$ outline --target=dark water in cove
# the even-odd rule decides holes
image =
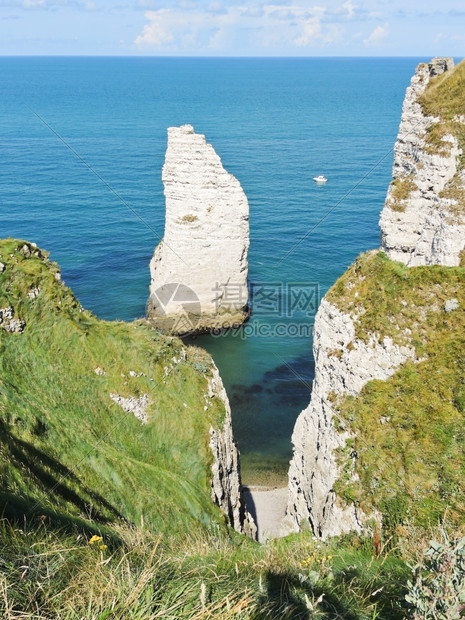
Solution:
[[[161,174],[168,126],[190,123],[212,143],[227,170],[239,179],[249,199],[251,236],[249,264],[254,310],[248,328],[221,338],[201,337],[194,342],[210,350],[220,370],[231,400],[236,437],[241,451],[245,482],[259,482],[285,475],[291,452],[290,439],[295,418],[308,401],[312,376],[311,327],[318,300],[361,251],[378,246],[379,236],[377,222],[391,174],[392,154],[405,89],[419,59],[210,59],[104,58],[0,58],[0,235],[29,239],[48,251],[61,266],[63,278],[84,305],[102,318],[130,320],[144,315],[149,283],[148,263],[164,228],[164,201]],[[321,173],[328,177],[327,185],[318,186],[311,179]],[[82,160],[94,169],[102,179],[96,178]],[[103,179],[124,201],[126,205],[100,180]],[[54,134],[32,111],[53,127]],[[80,156],[73,154],[56,133]],[[149,225],[145,225],[127,205]]]

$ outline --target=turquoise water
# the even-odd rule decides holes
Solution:
[[[315,303],[361,251],[378,246],[379,236],[377,222],[391,174],[392,150],[399,122],[403,96],[418,59],[181,59],[129,58],[0,58],[0,235],[25,238],[52,252],[50,256],[61,265],[63,278],[84,305],[102,318],[130,320],[144,315],[149,283],[148,265],[153,249],[163,235],[164,203],[161,175],[168,126],[190,123],[212,143],[227,170],[239,179],[250,202],[251,246],[249,256],[249,276],[256,295],[256,307],[247,331],[217,338],[204,336],[194,342],[209,349],[218,365],[232,402],[234,426],[247,482],[260,482],[268,476],[284,476],[291,453],[290,437],[296,416],[308,402],[312,372],[311,335]],[[290,283],[307,296],[289,310],[278,305],[288,300]],[[323,172],[328,178],[328,184],[318,187],[311,178]],[[282,326],[280,336],[273,333],[277,325]],[[100,178],[91,172],[82,160],[95,170]],[[273,293],[266,303],[265,291]]]

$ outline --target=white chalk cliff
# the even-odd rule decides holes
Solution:
[[[357,339],[355,325],[357,314],[343,312],[333,304],[323,298],[315,320],[313,352],[315,360],[315,373],[310,404],[298,417],[292,437],[294,452],[289,471],[289,497],[285,527],[291,531],[298,531],[307,524],[317,536],[324,538],[355,530],[360,532],[364,515],[358,513],[355,505],[345,506],[337,500],[333,487],[340,474],[336,453],[339,448],[344,446],[348,437],[347,433],[336,428],[332,403],[335,396],[357,395],[365,384],[374,379],[386,379],[394,373],[398,367],[408,359],[416,358],[414,347],[396,345],[389,337],[380,342],[375,334],[370,335],[367,342]]]
[[[343,420],[339,419],[333,403],[346,395],[356,396],[368,382],[374,379],[387,380],[407,360],[419,361],[407,333],[401,345],[374,333],[365,333],[362,341],[357,335],[357,321],[365,311],[362,304],[346,307],[330,302],[330,295],[323,299],[315,319],[313,348],[315,363],[315,373],[310,404],[298,417],[292,437],[294,452],[289,471],[289,497],[284,531],[297,531],[307,526],[320,538],[361,530],[368,515],[361,514],[354,504],[348,505],[335,494],[333,485],[342,476],[337,454],[346,446],[349,435]],[[440,264],[448,266],[458,266],[461,259],[460,254],[465,246],[465,222],[460,212],[460,201],[441,193],[450,183],[465,186],[464,174],[459,170],[461,150],[456,136],[449,133],[444,136],[445,147],[442,153],[429,152],[426,136],[432,125],[441,119],[424,116],[419,100],[432,76],[450,69],[451,59],[436,59],[428,65],[419,65],[406,94],[394,156],[393,183],[390,187],[381,217],[382,250],[391,258],[411,266]],[[353,476],[356,481],[354,453],[353,462]],[[350,289],[361,283],[349,282]],[[463,117],[453,122],[463,122]]]
[[[450,58],[433,59],[429,65],[423,63],[418,66],[406,92],[398,135],[394,150],[393,181],[389,187],[384,208],[380,217],[381,239],[381,249],[393,260],[400,261],[410,266],[440,264],[448,266],[459,266],[460,254],[465,246],[465,218],[463,213],[457,212],[457,201],[453,196],[465,191],[465,171],[460,169],[460,158],[462,152],[456,136],[446,131],[439,148],[432,148],[427,138],[432,130],[437,130],[436,124],[444,122],[440,117],[425,116],[419,99],[434,76],[453,71],[454,61]],[[456,116],[454,122],[465,123],[465,116]],[[447,192],[452,187],[455,192]]]
[[[210,428],[210,446],[214,459],[212,467],[212,499],[222,510],[228,518],[230,524],[237,531],[245,534],[254,539],[256,538],[257,528],[251,516],[246,509],[242,489],[239,455],[233,436],[230,404],[218,370],[213,363],[212,369],[213,373],[209,381],[209,390],[206,396],[206,409],[210,406],[211,398],[216,397],[223,401],[225,408],[225,419],[222,429]]]
[[[150,264],[151,278],[148,317],[154,325],[178,334],[195,331],[203,331],[239,324],[246,319],[248,296],[247,284],[248,268],[247,255],[249,244],[249,208],[247,199],[238,180],[226,171],[212,146],[206,142],[204,135],[196,134],[191,125],[168,128],[168,143],[162,177],[166,202],[165,230],[163,239],[156,249]]]

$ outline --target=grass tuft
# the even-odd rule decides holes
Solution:
[[[412,192],[418,189],[416,184],[413,180],[413,176],[412,175],[404,179],[398,178],[391,182],[391,195],[389,205],[392,210],[398,212],[404,212],[406,208],[408,198]]]
[[[260,546],[242,538],[230,539],[215,530],[174,538],[153,533],[145,527],[115,527],[122,544],[116,547],[91,544],[92,539],[77,532],[49,530],[46,524],[33,527],[26,521],[19,525],[3,520],[0,524],[0,612],[4,618],[65,618],[69,620],[84,618],[89,620],[138,618],[148,620],[159,618],[175,620],[217,618],[224,620],[236,618],[259,620],[320,618],[327,620],[340,617],[358,619],[378,617],[394,620],[403,618],[405,586],[409,570],[405,562],[391,552],[374,556],[369,538],[363,542],[348,539],[319,544],[308,533]]]

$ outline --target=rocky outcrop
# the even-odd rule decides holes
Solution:
[[[212,366],[212,375],[209,381],[209,390],[206,396],[206,409],[214,396],[223,401],[225,408],[225,420],[221,429],[210,428],[210,445],[214,459],[212,467],[212,497],[215,503],[219,505],[236,531],[244,533],[252,538],[256,538],[257,528],[251,516],[246,510],[242,491],[239,456],[233,437],[231,412],[228,398],[217,368]]]
[[[25,322],[14,316],[14,310],[12,306],[9,306],[4,308],[0,308],[0,328],[8,332],[13,333],[23,333],[25,326]]]
[[[366,383],[374,379],[386,380],[405,360],[415,358],[414,347],[397,345],[389,338],[385,338],[380,342],[376,335],[370,335],[365,342],[356,337],[356,314],[347,314],[328,301],[323,299],[315,319],[314,338],[315,375],[310,404],[298,417],[292,437],[294,452],[289,471],[289,497],[285,527],[290,531],[297,531],[306,525],[310,526],[315,535],[324,538],[354,530],[360,532],[364,515],[359,513],[354,505],[345,506],[336,497],[333,486],[340,474],[336,452],[345,445],[349,435],[333,410],[332,401],[340,395],[357,395]]]
[[[168,144],[162,176],[166,201],[165,233],[162,241],[157,247],[150,264],[151,278],[148,316],[152,324],[169,332],[178,334],[207,331],[239,324],[246,319],[248,296],[247,290],[249,231],[249,209],[247,199],[237,179],[224,169],[219,157],[203,135],[195,134],[192,125],[168,128]]]
[[[388,190],[385,205],[380,217],[381,239],[381,249],[393,260],[400,261],[410,266],[440,264],[448,266],[460,265],[460,254],[465,246],[465,172],[459,168],[462,149],[456,134],[451,128],[450,122],[438,116],[429,116],[424,113],[420,98],[426,90],[431,78],[453,69],[454,63],[451,58],[436,58],[428,65],[423,63],[418,66],[406,92],[398,135],[394,150],[393,181]],[[464,123],[464,117],[455,117],[454,123]]]
[[[144,424],[148,424],[148,415],[147,410],[149,402],[148,398],[148,394],[144,394],[138,398],[136,396],[125,398],[117,394],[110,394],[110,398],[122,408],[125,413],[131,413]],[[99,372],[95,374],[103,374]]]
[[[56,279],[59,267],[33,244],[15,239],[0,240],[0,342],[2,354],[2,374],[0,384],[0,407],[9,413],[4,420],[6,434],[13,425],[19,443],[33,431],[40,433],[43,456],[65,469],[76,465],[63,433],[49,433],[49,424],[58,429],[70,418],[81,431],[76,433],[73,448],[88,456],[88,449],[101,429],[110,428],[96,458],[82,472],[82,484],[73,486],[76,502],[71,504],[41,483],[37,488],[36,479],[22,459],[10,459],[4,475],[4,489],[17,489],[18,479],[39,511],[43,502],[69,521],[74,515],[82,521],[82,505],[90,506],[93,514],[112,522],[121,518],[135,522],[142,515],[159,531],[178,531],[189,523],[194,530],[218,523],[218,511],[211,500],[220,506],[232,528],[255,537],[255,525],[245,509],[242,494],[238,452],[234,443],[229,403],[217,369],[208,353],[184,345],[178,338],[154,334],[142,320],[131,324],[104,322],[82,308],[70,289]],[[58,386],[63,406],[56,408],[56,390],[48,389],[48,384],[63,376],[68,380]],[[41,402],[42,408],[23,407],[14,394],[21,394],[27,402]],[[91,486],[102,478],[106,501],[100,501],[101,488]],[[40,369],[45,381],[33,381],[35,368]],[[50,413],[50,420],[41,415],[42,409]],[[28,337],[11,334],[24,330]],[[137,431],[131,439],[126,435],[132,429]],[[69,336],[63,350],[63,334]]]

